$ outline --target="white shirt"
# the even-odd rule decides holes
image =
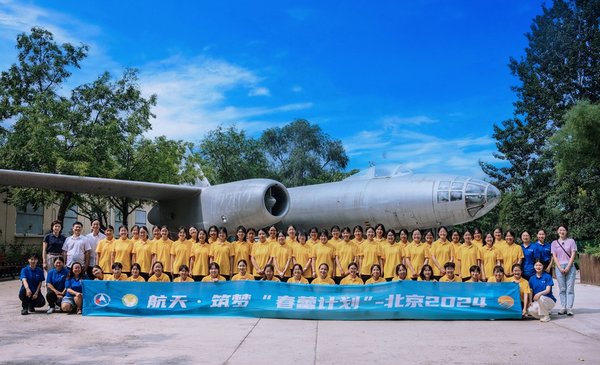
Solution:
[[[92,267],[97,264],[96,263],[96,256],[97,258],[96,251],[97,245],[99,241],[106,238],[106,237],[102,232],[98,232],[98,236],[94,236],[93,232],[86,235],[90,243],[90,249],[91,249],[89,262],[89,266]]]
[[[71,268],[72,264],[76,262],[81,263],[83,267],[85,264],[85,252],[91,249],[90,239],[88,237],[80,235],[79,237],[71,236],[66,239],[62,249],[67,252],[67,260],[66,267]]]

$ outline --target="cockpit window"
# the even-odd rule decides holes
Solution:
[[[449,200],[449,192],[447,191],[438,191],[438,202],[448,202]]]
[[[455,181],[455,182],[452,183],[452,190],[458,190],[462,191],[464,184],[464,183]]]
[[[439,183],[438,190],[449,190],[450,188],[450,181],[442,181]]]
[[[451,191],[451,201],[457,201],[462,199],[462,191]]]

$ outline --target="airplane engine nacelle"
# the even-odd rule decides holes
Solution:
[[[202,190],[201,197],[202,222],[221,222],[221,226],[227,227],[229,231],[233,231],[237,226],[242,225],[248,227],[261,228],[281,221],[288,213],[290,206],[290,201],[287,189],[279,182],[267,179],[252,179],[212,186]]]

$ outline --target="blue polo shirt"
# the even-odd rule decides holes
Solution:
[[[549,243],[545,243],[542,245],[538,240],[535,244],[537,249],[538,258],[542,260],[544,262],[548,262],[550,261],[552,257],[551,248],[551,244]]]
[[[535,271],[534,266],[535,260],[539,255],[537,247],[538,245],[534,244],[530,244],[527,248],[525,245],[521,245],[524,254],[524,258],[522,262],[523,269],[523,273],[528,277],[535,275]]]
[[[40,267],[36,267],[33,269],[28,265],[21,269],[20,280],[26,279],[27,282],[31,291],[36,292],[38,284],[44,281],[44,272]],[[25,289],[23,283],[21,289]]]
[[[549,294],[544,295],[556,302],[556,298],[552,295],[553,280],[550,274],[543,272],[540,278],[537,274],[533,275],[529,280],[529,284],[531,288],[533,296],[540,292],[545,290],[547,286],[551,286],[551,290]]]
[[[59,291],[64,291],[65,287],[66,278],[69,272],[69,270],[64,267],[59,271],[55,269],[51,269],[48,273],[46,280],[47,284],[53,285],[55,289]]]
[[[73,277],[66,279],[65,285],[66,289],[71,289],[77,292],[82,293],[82,286],[83,276],[81,276],[80,279],[76,279]],[[74,296],[67,291],[64,297],[68,297],[73,298]]]
[[[66,237],[61,234],[58,237],[51,233],[47,235],[43,238],[45,239],[42,241],[47,243],[47,247],[46,254],[62,255],[62,250]]]

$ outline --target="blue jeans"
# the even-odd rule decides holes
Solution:
[[[555,268],[555,272],[559,288],[559,295],[562,308],[573,308],[574,298],[574,289],[576,277],[576,270],[575,265],[572,265],[569,271],[565,274],[561,273],[558,267]],[[566,264],[560,264],[560,267],[563,269],[568,265]]]

